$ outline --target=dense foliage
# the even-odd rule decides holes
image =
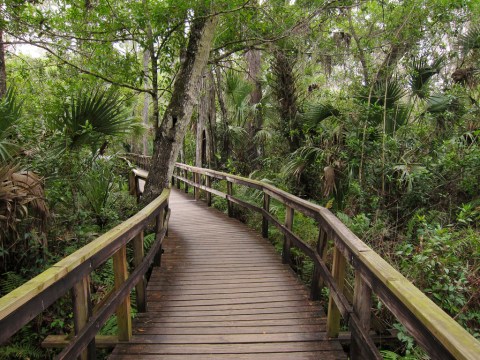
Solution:
[[[0,295],[6,293],[136,211],[134,200],[127,192],[126,166],[119,156],[126,151],[152,153],[153,135],[171,98],[172,86],[187,55],[185,49],[193,18],[207,10],[219,19],[209,62],[200,85],[196,107],[180,155],[180,160],[268,181],[295,194],[328,207],[362,239],[382,255],[476,337],[480,337],[480,54],[479,1],[467,0],[379,0],[336,2],[322,1],[172,1],[168,0],[120,1],[27,1],[7,0],[0,5]],[[49,358],[37,345],[47,333],[68,333],[72,327],[69,299],[64,299],[27,327],[7,346],[0,348],[0,358]],[[384,352],[385,358],[418,357],[424,356],[401,326],[395,323],[404,347]],[[111,270],[106,263],[93,281],[98,299],[111,284]],[[315,242],[315,224],[296,216],[295,230]],[[298,254],[297,266],[303,277],[308,277],[312,266]],[[375,310],[385,321],[392,321],[380,303]],[[258,227],[258,218],[244,213],[244,220]],[[255,193],[241,194],[251,201],[258,201]],[[272,204],[272,210],[281,218],[283,209]],[[114,318],[106,325],[106,333],[116,326]]]

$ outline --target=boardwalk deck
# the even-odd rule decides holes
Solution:
[[[170,204],[172,212],[161,268],[154,268],[148,287],[148,312],[137,315],[134,325],[134,335],[130,342],[117,345],[109,359],[197,359],[260,359],[278,360],[287,359],[347,359],[338,341],[327,340],[325,329],[325,317],[318,304],[310,301],[308,292],[286,265],[282,265],[280,257],[265,239],[239,222],[177,191],[172,191]]]

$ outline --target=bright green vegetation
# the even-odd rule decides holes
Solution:
[[[348,226],[476,337],[480,336],[480,53],[479,1],[469,0],[373,0],[359,2],[295,1],[181,1],[177,0],[25,2],[10,0],[1,4],[0,27],[0,295],[9,291],[137,211],[127,188],[127,165],[119,157],[124,151],[151,154],[154,133],[171,98],[172,84],[182,63],[194,13],[208,11],[219,18],[209,62],[197,95],[198,99],[179,160],[262,180],[331,209]],[[70,333],[73,325],[68,296],[20,332],[9,345],[0,347],[0,359],[50,358],[52,355],[37,347],[46,334]],[[383,352],[386,359],[421,358],[422,353],[399,324],[388,324],[399,329],[402,347]],[[113,285],[111,267],[108,263],[92,279],[97,301]],[[304,240],[316,242],[316,224],[296,214],[294,229]],[[298,254],[296,264],[301,277],[308,282],[312,266]],[[13,48],[23,42],[43,51],[40,57],[31,57]],[[244,200],[261,203],[257,193],[234,188]],[[390,323],[390,316],[381,304],[375,304],[377,314]],[[245,212],[243,220],[259,228],[260,219]],[[283,219],[283,208],[272,201],[271,211]],[[107,333],[116,326],[113,318],[101,332]],[[214,198],[215,206],[225,209],[225,203]],[[282,237],[271,229],[272,241]]]

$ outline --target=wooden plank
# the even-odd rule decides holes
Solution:
[[[342,350],[340,344],[329,341],[308,341],[304,342],[290,342],[286,344],[282,342],[256,343],[249,344],[248,349],[245,349],[245,344],[164,344],[119,344],[114,351],[114,355],[119,354],[181,354],[186,355],[209,354],[241,354],[248,353],[252,354],[263,353],[268,353],[281,351],[286,353],[290,352],[313,351],[323,351]]]
[[[44,340],[41,345],[44,348],[63,348],[68,345],[71,340],[68,335],[48,335]],[[94,342],[96,348],[105,349],[112,348],[116,346],[119,342],[117,336],[107,335],[96,335]]]
[[[208,354],[196,354],[192,357],[196,360],[246,360],[273,360],[316,360],[320,359],[325,360],[337,360],[344,359],[344,355],[336,351],[324,351],[320,350],[318,351],[309,351],[287,352],[283,353],[279,352],[259,353],[249,354],[224,354],[226,353],[212,355]],[[184,360],[187,355],[181,354],[136,354],[134,358],[141,360]],[[116,354],[110,357],[111,359],[120,360],[132,360],[132,355],[129,354],[123,355]]]
[[[311,334],[312,333],[322,333],[325,337],[325,324],[317,325],[313,325],[295,324],[295,326],[245,326],[241,327],[235,326],[228,326],[178,327],[167,327],[157,323],[156,326],[137,326],[135,329],[135,334],[162,335],[180,335],[185,336],[201,334],[204,335],[213,335],[217,336],[228,335],[271,334],[280,334],[303,333]]]

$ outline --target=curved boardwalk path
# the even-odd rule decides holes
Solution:
[[[241,223],[174,189],[171,195],[170,206],[172,210],[169,227],[169,237],[165,241],[161,268],[155,268],[148,285],[148,312],[137,316],[134,322],[134,334],[131,342],[117,345],[109,359],[193,359],[197,360],[212,359],[267,359],[271,360],[294,359],[347,359],[338,341],[327,340],[325,332],[325,320],[323,312],[316,303],[309,301],[309,293],[286,265],[282,265],[280,257],[269,243],[258,234]]]

